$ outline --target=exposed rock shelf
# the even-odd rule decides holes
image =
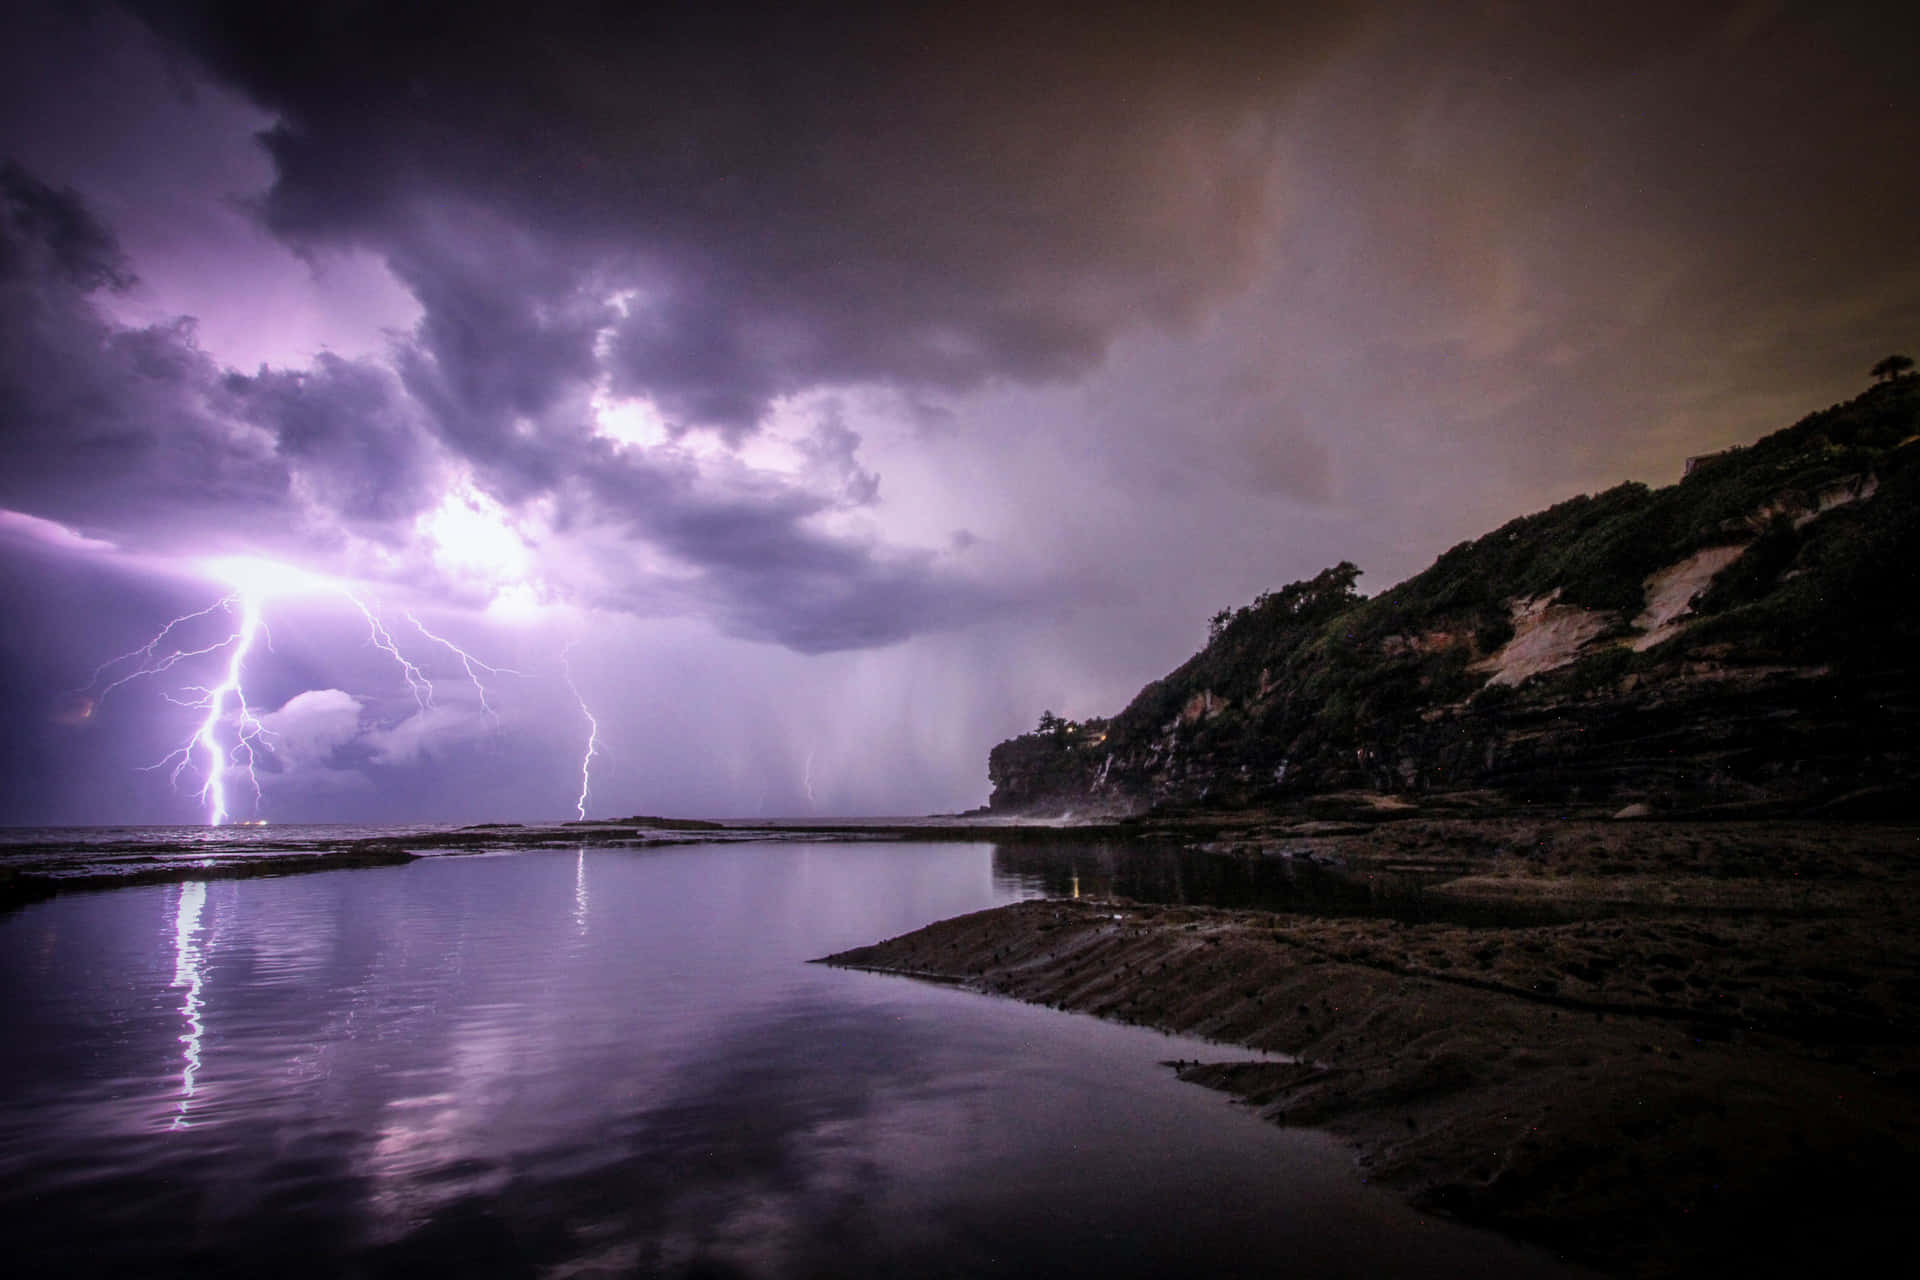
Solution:
[[[1584,1262],[1640,1274],[1778,1274],[1796,1262],[1843,1268],[1897,1243],[1914,1180],[1909,1157],[1920,1137],[1920,939],[1903,906],[1920,884],[1920,832],[1557,825],[1530,846],[1514,824],[1425,831],[1429,867],[1448,862],[1459,874],[1438,888],[1461,902],[1521,901],[1568,910],[1566,922],[1502,928],[1069,900],[1027,903],[948,921],[826,962],[926,978],[1222,1042],[1217,1060],[1179,1065],[1181,1077],[1234,1094],[1274,1122],[1325,1127],[1353,1141],[1364,1174],[1436,1209],[1538,1241]],[[1353,873],[1400,858],[1405,834],[1343,840]],[[1292,1062],[1236,1060],[1233,1045],[1290,1054]]]

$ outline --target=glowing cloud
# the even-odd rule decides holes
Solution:
[[[295,597],[316,595],[344,590],[337,579],[284,562],[249,556],[225,556],[201,559],[195,563],[197,568],[209,577],[258,602]]]
[[[467,482],[452,487],[437,507],[419,517],[415,529],[426,539],[434,565],[451,576],[503,586],[528,582],[534,573],[533,551],[502,505]]]

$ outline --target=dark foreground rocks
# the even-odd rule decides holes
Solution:
[[[419,856],[393,840],[367,839],[336,846],[254,852],[183,845],[171,848],[149,843],[117,856],[108,852],[70,866],[28,855],[18,858],[19,866],[0,859],[0,910],[12,909],[68,892],[92,891],[145,885],[278,876],[322,871],[405,865]]]
[[[1920,883],[1920,833],[1882,828],[1660,828],[1559,824],[1529,842],[1510,823],[1491,831],[1429,831],[1422,847],[1443,850],[1458,874],[1435,890],[1464,901],[1535,904],[1565,918],[1510,928],[1083,901],[1034,902],[964,917],[827,959],[829,963],[912,975],[1220,1041],[1217,1060],[1178,1065],[1182,1078],[1229,1092],[1274,1122],[1327,1128],[1352,1141],[1363,1173],[1437,1211],[1507,1231],[1606,1270],[1638,1274],[1775,1274],[1913,1255],[1904,1227],[1919,1180],[1911,1169],[1920,1136],[1920,944],[1909,906]],[[1416,833],[1401,829],[1369,855],[1367,839],[1341,841],[1360,875],[1370,856],[1408,860]],[[1289,1054],[1292,1062],[1236,1060],[1234,1044]]]

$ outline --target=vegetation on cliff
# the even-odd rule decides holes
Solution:
[[[989,764],[994,809],[1137,809],[1156,804],[1259,805],[1355,787],[1405,795],[1488,792],[1508,799],[1603,804],[1642,802],[1670,809],[1870,807],[1911,783],[1916,761],[1904,744],[1917,701],[1911,654],[1920,634],[1920,378],[1896,369],[1867,393],[1746,446],[1692,461],[1680,482],[1657,490],[1633,483],[1560,503],[1449,550],[1424,572],[1370,599],[1355,590],[1360,570],[1346,562],[1214,616],[1207,645],[1180,668],[1147,686],[1112,721],[1052,722],[995,748]]]

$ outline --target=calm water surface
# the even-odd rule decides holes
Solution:
[[[428,859],[410,866],[73,894],[0,916],[0,1219],[13,1275],[101,1274],[906,1276],[1071,1275],[1485,1276],[1563,1274],[1548,1260],[1492,1237],[1423,1218],[1361,1185],[1344,1153],[1327,1139],[1263,1126],[1216,1095],[1176,1081],[1160,1061],[1231,1051],[911,981],[809,966],[804,960],[1047,889],[1032,866],[996,864],[992,845],[770,844]]]

